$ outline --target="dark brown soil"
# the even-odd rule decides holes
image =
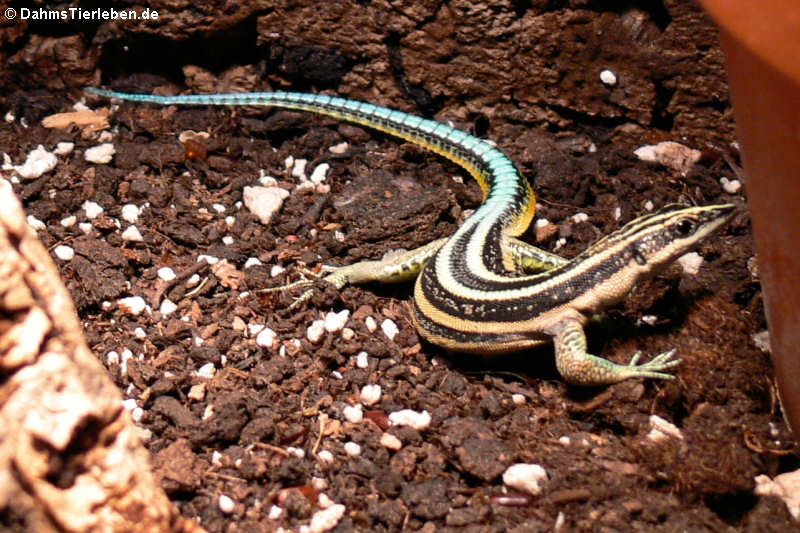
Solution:
[[[0,24],[0,111],[10,117],[0,128],[0,149],[19,165],[34,147],[74,141],[76,148],[44,176],[14,185],[29,213],[47,225],[38,234],[49,248],[67,244],[77,253],[71,261],[57,260],[83,320],[90,344],[124,392],[141,410],[135,412],[165,488],[182,511],[211,531],[299,530],[319,509],[319,492],[346,509],[335,531],[552,531],[559,523],[564,531],[787,531],[796,526],[781,501],[754,495],[754,477],[797,469],[797,446],[781,418],[769,359],[752,338],[766,328],[744,195],[724,192],[719,178],[740,179],[731,108],[715,29],[691,2],[486,1],[400,2],[247,2],[238,7],[207,2],[180,10],[173,2],[153,2],[158,22],[19,22]],[[82,154],[102,141],[82,128],[45,129],[40,121],[83,98],[82,87],[99,84],[139,92],[163,91],[296,90],[335,93],[446,121],[497,143],[533,182],[540,206],[536,214],[556,224],[551,232],[530,230],[527,240],[569,257],[647,209],[647,204],[736,202],[742,209],[727,227],[698,250],[705,260],[697,276],[673,266],[587,329],[592,352],[623,362],[639,349],[650,356],[675,346],[683,361],[673,382],[633,381],[598,390],[567,387],[554,370],[552,347],[488,360],[445,353],[419,340],[409,317],[410,285],[351,287],[339,293],[321,286],[310,303],[286,313],[294,294],[257,292],[299,277],[299,265],[346,264],[447,236],[480,201],[480,191],[461,169],[423,150],[370,131],[303,114],[259,109],[160,108],[124,103],[110,117],[115,156],[110,164],[89,164]],[[296,182],[284,164],[288,156],[331,165],[328,194],[293,192],[268,226],[240,206],[243,187],[256,183],[261,169],[290,191]],[[634,148],[670,139],[702,151],[703,158],[685,174],[637,160]],[[509,464],[538,463],[548,472],[541,495],[530,496],[505,488],[501,476]],[[311,322],[346,308],[353,336],[327,332],[316,345],[305,336]],[[347,422],[343,413],[367,384],[380,384],[383,394],[361,422]],[[433,420],[426,429],[387,425],[387,414],[403,409],[426,410]],[[143,206],[138,223],[143,242],[122,240],[124,204]],[[683,438],[647,439],[653,414],[679,427]],[[246,325],[263,324],[278,333],[274,348],[259,348]],[[364,324],[366,317],[394,320],[400,331],[393,341]],[[137,316],[124,313],[117,300],[141,295],[152,308]],[[105,208],[88,233],[81,231],[87,199]],[[186,130],[210,132],[202,147],[181,145],[176,136]],[[226,259],[232,270],[197,263],[200,254]],[[617,73],[617,85],[603,85],[598,74],[605,68]],[[172,267],[179,279],[166,283],[156,275],[161,267]],[[399,451],[380,444],[384,431],[401,440]],[[167,317],[158,311],[165,298],[178,305]],[[220,510],[220,495],[233,499],[232,512]],[[209,379],[196,372],[210,362],[216,372]],[[360,444],[360,455],[346,454],[345,442]],[[343,141],[350,147],[341,155],[328,150]],[[366,368],[355,365],[361,351],[368,353]],[[79,223],[65,228],[60,222],[73,214]],[[282,265],[287,272],[271,278],[272,265]],[[273,504],[283,509],[278,518],[267,518]],[[258,258],[263,265],[244,267],[248,258]],[[87,98],[92,109],[109,103]],[[185,283],[196,272],[199,284]]]

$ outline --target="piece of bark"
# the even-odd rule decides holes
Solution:
[[[150,471],[149,457],[135,433],[135,427],[121,404],[122,396],[86,344],[72,302],[47,251],[29,226],[8,181],[0,179],[0,517],[26,531],[203,531],[195,522],[181,519]]]

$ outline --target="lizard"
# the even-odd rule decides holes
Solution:
[[[700,206],[670,204],[632,220],[568,260],[520,240],[533,219],[536,199],[529,183],[502,151],[489,142],[439,122],[357,100],[320,94],[288,92],[267,92],[161,96],[88,88],[90,92],[103,97],[162,105],[192,105],[265,106],[310,112],[369,127],[427,148],[463,167],[480,184],[485,200],[450,237],[438,239],[419,248],[376,261],[364,261],[334,269],[322,279],[340,289],[349,284],[414,280],[412,321],[423,338],[450,351],[491,355],[518,351],[552,341],[555,347],[556,369],[567,383],[590,386],[608,385],[632,378],[675,379],[670,370],[681,362],[673,348],[639,364],[641,353],[637,351],[625,365],[588,353],[584,326],[594,314],[623,299],[635,285],[655,275],[724,225],[735,213],[734,203]],[[310,279],[284,285],[280,290],[314,283]],[[309,299],[310,288],[295,303]]]

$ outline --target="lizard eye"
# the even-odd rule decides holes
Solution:
[[[685,236],[690,234],[694,228],[694,224],[692,220],[688,219],[682,219],[677,223],[676,228],[679,235]]]

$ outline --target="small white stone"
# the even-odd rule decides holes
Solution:
[[[197,401],[201,401],[205,398],[206,388],[205,383],[201,383],[192,386],[188,392],[187,396],[190,400]]]
[[[768,330],[764,330],[753,335],[752,338],[756,347],[760,349],[762,352],[767,353],[771,352],[771,347],[769,331]]]
[[[274,344],[277,339],[277,335],[274,331],[269,328],[264,327],[257,335],[255,340],[257,345],[266,348],[271,348]]]
[[[339,380],[343,379],[343,377],[341,373],[337,370],[335,370],[331,372],[331,376],[336,379]]]
[[[171,281],[175,279],[176,275],[173,269],[169,267],[162,267],[158,269],[157,273],[157,277],[165,281]]]
[[[344,449],[347,455],[354,456],[359,456],[361,453],[361,446],[355,442],[349,441],[344,444]]]
[[[10,123],[14,122],[15,119],[16,121],[16,116],[10,111],[5,114],[4,117],[5,122]]]
[[[698,150],[693,149],[673,141],[666,141],[653,145],[645,145],[638,148],[634,151],[634,155],[642,161],[653,162],[678,171],[685,175],[702,157],[702,153]]]
[[[82,205],[86,218],[93,219],[102,214],[104,210],[102,206],[95,202],[87,200]]]
[[[200,278],[199,274],[193,274],[186,282],[186,286],[188,287],[192,287],[196,286],[199,282]]]
[[[367,327],[368,331],[372,332],[376,331],[377,327],[377,323],[375,319],[371,316],[367,316],[365,319],[365,326]]]
[[[274,187],[278,185],[277,179],[272,176],[267,174],[262,168],[259,172],[259,176],[258,183],[266,187]],[[287,169],[291,167],[290,164]]]
[[[350,328],[346,327],[342,329],[341,335],[342,339],[347,340],[352,340],[355,336],[355,331]]]
[[[376,384],[369,384],[363,386],[360,393],[360,400],[363,404],[368,406],[376,404],[380,400],[382,392],[380,385]]]
[[[588,214],[581,212],[578,213],[572,216],[572,218],[573,222],[578,223],[584,222],[588,220],[589,220],[589,218]]]
[[[108,365],[112,365],[119,364],[120,360],[118,352],[111,350],[113,351],[109,351],[106,355],[106,361]]]
[[[141,422],[142,419],[144,415],[144,410],[140,407],[135,407],[131,412],[131,417],[134,422]]]
[[[325,493],[320,493],[317,500],[318,506],[322,509],[326,509],[335,504]]]
[[[167,316],[177,310],[177,305],[169,299],[164,299],[161,304],[159,308],[160,313],[164,316]]]
[[[207,420],[211,418],[214,414],[214,407],[213,403],[209,403],[204,410],[203,414],[201,418],[203,420]]]
[[[681,266],[684,272],[685,273],[691,275],[697,275],[704,260],[702,256],[696,252],[690,252],[683,255],[676,260]]]
[[[221,512],[225,514],[229,514],[233,512],[235,508],[235,502],[229,497],[225,495],[220,495],[218,501],[218,506]]]
[[[641,322],[642,322],[648,325],[653,326],[658,322],[658,317],[655,315],[643,315],[641,318]]]
[[[396,451],[400,450],[402,447],[402,443],[399,438],[389,433],[383,433],[380,439],[379,444],[384,447],[391,450]]]
[[[399,330],[395,322],[387,318],[381,324],[381,328],[384,334],[389,340],[393,340],[399,332]]]
[[[92,231],[93,227],[91,223],[86,222],[82,222],[78,224],[79,229],[85,234],[88,234]]]
[[[725,177],[720,178],[720,182],[724,190],[729,194],[735,194],[741,189],[742,185],[740,181],[735,179],[731,180]]]
[[[137,403],[135,399],[126,399],[122,401],[122,405],[126,410],[130,412],[137,407],[138,407]]]
[[[283,509],[277,505],[272,505],[269,510],[267,518],[271,520],[275,520],[279,519],[282,515],[283,513]]]
[[[63,218],[60,222],[61,226],[67,228],[74,226],[77,222],[77,217],[73,215]]]
[[[46,229],[46,225],[40,220],[32,215],[28,215],[26,218],[28,225],[32,228],[37,231]]]
[[[144,329],[140,327],[138,327],[134,329],[134,336],[138,339],[142,339],[146,338],[147,335]]]
[[[246,269],[254,266],[258,266],[262,265],[262,263],[259,259],[254,257],[251,257],[246,260],[244,267]]]
[[[325,330],[332,333],[337,332],[342,330],[349,317],[350,311],[348,310],[343,310],[337,313],[329,312],[325,315],[324,326]]]
[[[569,436],[563,436],[558,439],[559,444],[566,447],[570,445],[571,444],[571,440]]]
[[[307,161],[306,159],[295,159],[291,172],[291,175],[302,180],[307,179],[305,171],[306,171]]]
[[[224,220],[225,222],[229,227],[234,225],[235,221],[235,217],[231,216],[227,216]]]
[[[243,188],[243,197],[245,205],[249,211],[255,215],[263,225],[268,225],[272,217],[281,207],[285,199],[289,196],[289,192],[279,187],[257,187],[249,186]]]
[[[198,377],[210,379],[214,377],[216,370],[214,363],[206,363],[197,370],[197,375]]]
[[[302,193],[307,191],[311,191],[315,190],[315,186],[311,181],[305,180],[300,182],[295,186],[295,191]]]
[[[211,464],[216,467],[222,467],[223,465],[222,461],[223,457],[224,457],[222,453],[215,449],[212,453],[211,460]]]
[[[344,514],[346,509],[344,505],[340,504],[336,504],[313,514],[308,527],[308,533],[323,533],[336,527]]]
[[[307,329],[306,336],[309,341],[315,344],[320,342],[325,332],[324,321],[322,320],[315,320]]]
[[[327,480],[323,477],[312,477],[310,484],[312,487],[319,491],[322,491],[328,488],[329,485]]]
[[[356,357],[356,366],[363,369],[368,368],[369,360],[367,352],[363,351],[358,353]]]
[[[37,178],[53,169],[58,164],[58,159],[55,154],[47,151],[42,145],[38,145],[38,147],[30,152],[27,157],[25,162],[21,165],[14,167],[15,172],[24,180]]]
[[[328,450],[321,450],[317,455],[320,460],[324,463],[328,464],[332,464],[334,461],[334,455]]]
[[[755,489],[755,494],[760,495],[773,495],[782,499],[791,515],[796,520],[800,520],[800,470],[796,470],[778,475],[772,481],[767,475],[760,475],[755,477],[756,486]]]
[[[430,426],[431,418],[430,414],[425,410],[419,412],[409,409],[405,409],[389,414],[389,419],[392,425],[404,425],[409,426],[419,431],[427,429]]]
[[[606,85],[612,86],[617,83],[617,77],[613,71],[605,69],[601,71],[599,76],[602,83]]]
[[[297,458],[302,459],[305,457],[305,452],[306,451],[301,448],[295,447],[287,447],[286,451],[293,456]]]
[[[513,394],[512,395],[512,402],[516,405],[524,405],[526,400],[525,396],[523,394],[515,393]]]
[[[613,212],[613,216],[615,220],[619,220],[621,217],[621,208],[618,206],[614,208]]]
[[[346,235],[342,232],[338,230],[334,230],[334,239],[338,241],[339,242],[344,242],[346,239]]]
[[[341,154],[347,151],[350,145],[346,142],[342,142],[335,145],[332,145],[329,149],[330,152],[337,154]]]
[[[131,225],[123,231],[121,235],[123,240],[131,242],[141,242],[144,240],[143,237],[138,229],[135,225]]]
[[[671,437],[679,440],[683,440],[684,436],[679,428],[670,422],[656,415],[650,415],[649,420],[651,429],[646,438],[653,442],[659,442]]]
[[[281,274],[285,271],[285,268],[279,265],[273,265],[270,270],[270,277],[275,277]]]
[[[218,213],[224,213],[226,209],[225,205],[218,203],[213,203],[211,206],[213,210],[217,212]]]
[[[89,148],[85,151],[84,156],[86,161],[97,164],[106,164],[111,161],[115,153],[115,146],[111,143],[105,143]]]
[[[363,419],[363,413],[361,405],[357,404],[358,405],[349,405],[344,408],[342,412],[345,418],[348,422],[355,423],[360,423]]]
[[[117,302],[119,307],[124,313],[136,316],[140,314],[146,307],[146,302],[142,297],[136,296],[119,299]]]
[[[330,166],[328,163],[321,163],[314,168],[310,177],[309,178],[312,183],[318,184],[322,183],[325,179]]]
[[[536,228],[542,228],[546,227],[550,225],[550,221],[545,218],[541,218],[536,220],[535,225]]]
[[[197,261],[205,260],[208,265],[212,266],[218,263],[219,263],[220,259],[218,257],[204,254],[200,254],[197,258]]]
[[[228,235],[227,235],[222,238],[223,245],[224,243],[226,246],[230,246],[235,242],[233,237]]]
[[[653,202],[649,200],[644,203],[644,209],[649,212],[653,210],[654,208],[654,204],[652,203]]]
[[[75,254],[74,249],[68,246],[64,245],[60,245],[55,247],[54,254],[60,259],[64,261],[69,261],[73,259]]]
[[[503,474],[503,482],[510,487],[533,495],[537,495],[542,491],[541,483],[547,480],[547,473],[541,466],[537,464],[517,463],[509,467]]]
[[[130,224],[134,224],[138,221],[140,210],[136,205],[132,204],[127,204],[122,207],[121,212],[121,218]]]
[[[553,531],[558,532],[562,531],[566,522],[566,516],[563,511],[559,511],[557,515],[556,519],[553,524]]]

